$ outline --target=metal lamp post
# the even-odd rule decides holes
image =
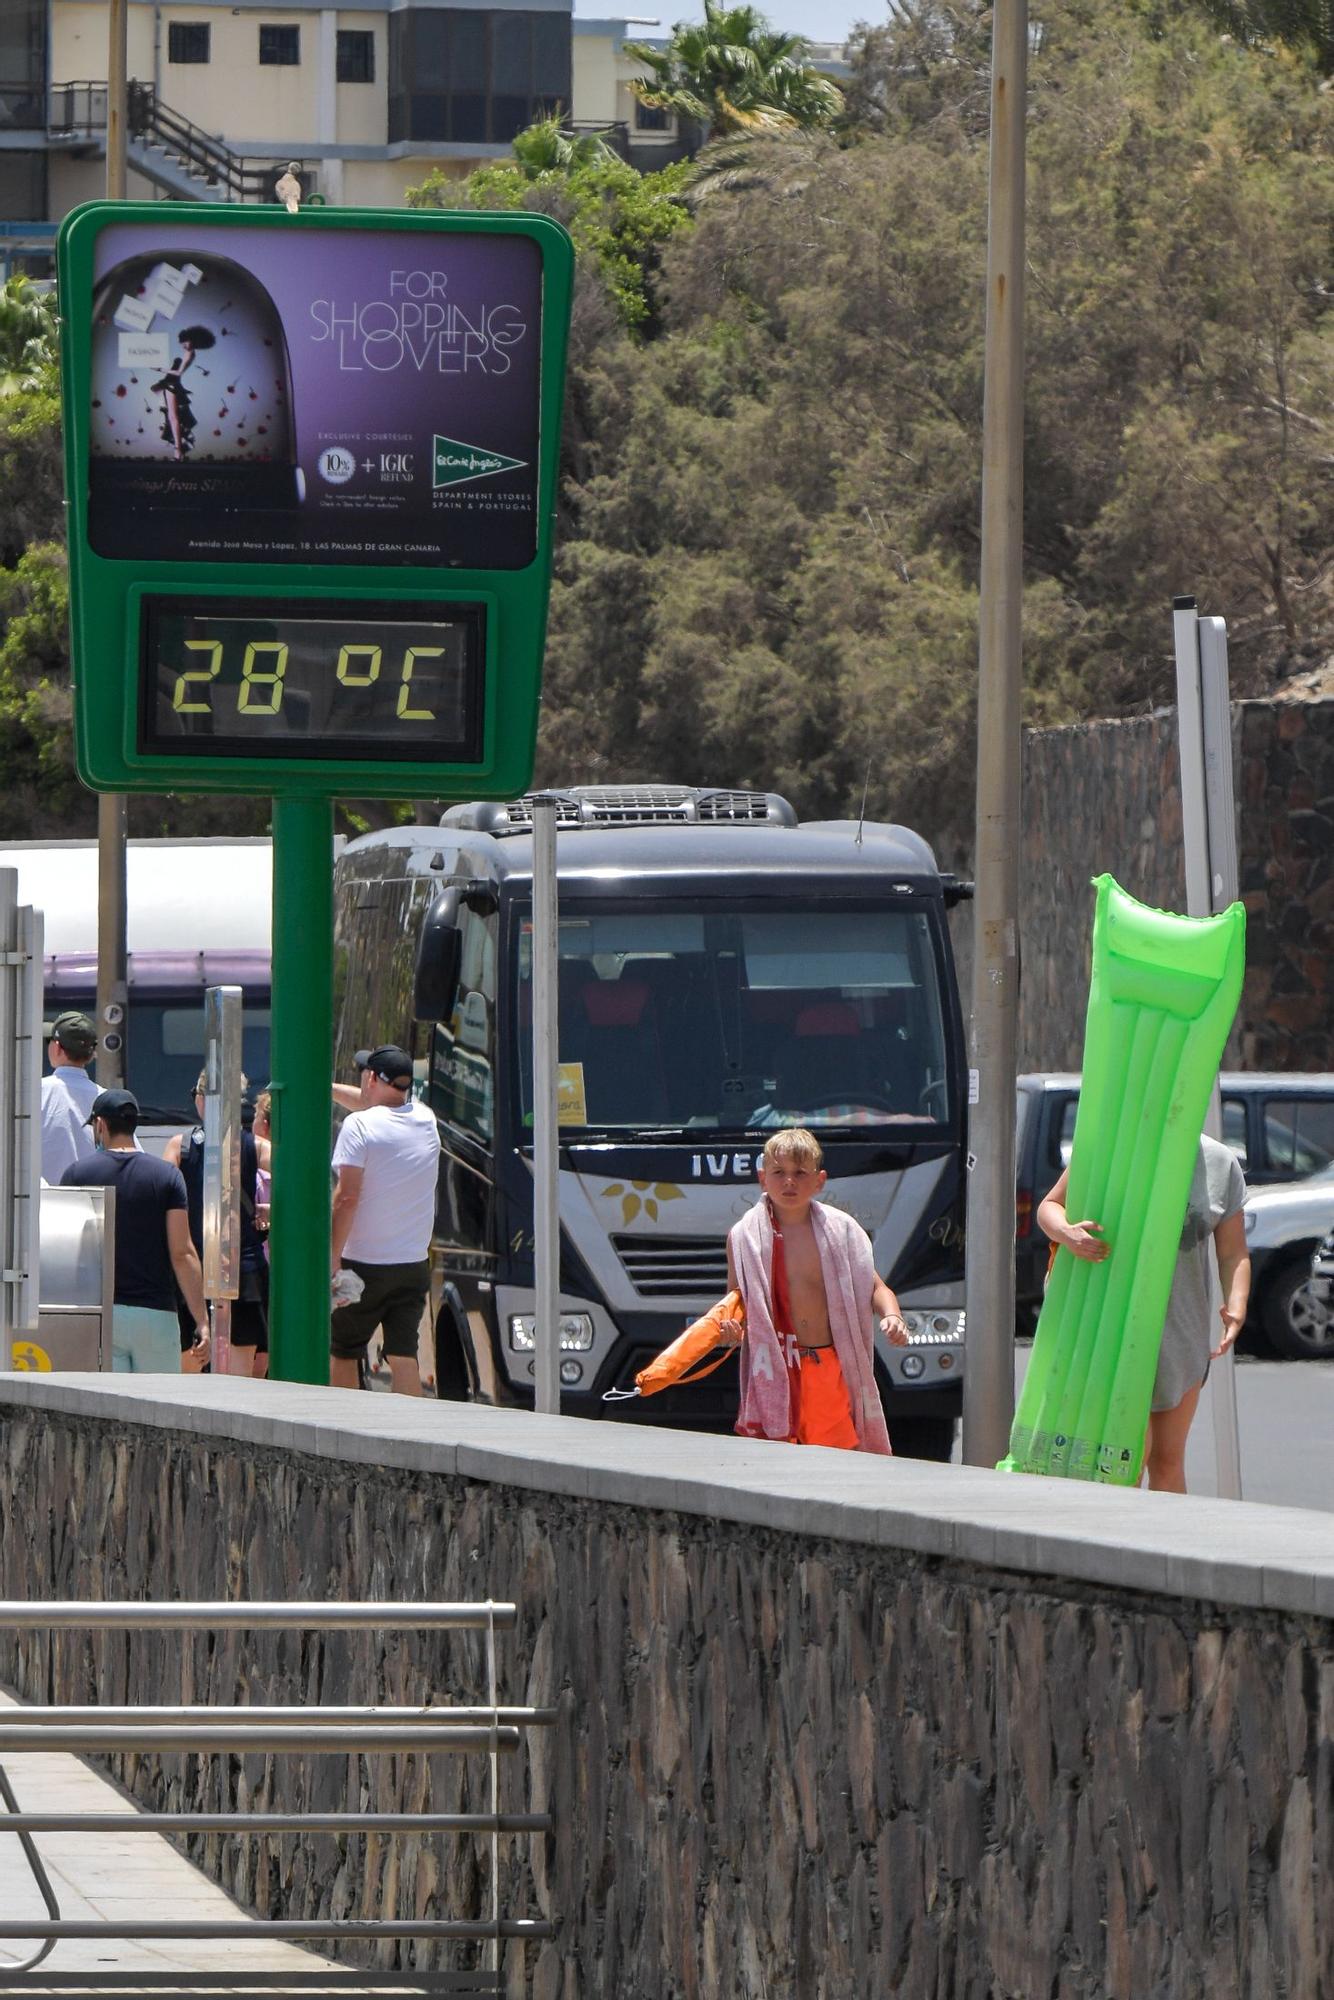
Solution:
[[[970,1161],[966,1266],[967,1356],[964,1389],[964,1458],[971,1464],[994,1465],[1007,1450],[1014,1401],[1015,1081],[1017,1063],[1019,838],[1021,791],[1021,642],[1023,469],[1023,313],[1027,0],[996,0],[993,23],[982,505],[973,1009],[970,1048]]]

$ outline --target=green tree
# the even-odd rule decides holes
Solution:
[[[1311,57],[1325,78],[1334,73],[1334,12],[1325,0],[1205,0],[1206,11],[1217,23],[1244,44],[1265,49],[1284,47]]]
[[[542,778],[651,777],[778,784],[804,812],[856,812],[869,769],[869,807],[918,824],[950,859],[965,859],[972,816],[986,196],[986,13],[954,0],[929,0],[858,40],[848,97],[865,115],[841,134],[752,140],[745,170],[715,189],[662,251],[658,338],[603,346],[580,382],[590,446],[571,473],[551,612]],[[1086,0],[1045,20],[1031,69],[1024,705],[1030,722],[1072,720],[1171,699],[1170,597],[1186,589],[1229,617],[1237,690],[1262,692],[1293,664],[1334,651],[1334,491],[1328,479],[1334,359],[1324,263],[1334,227],[1334,108],[1309,64],[1224,43],[1199,15],[1130,13],[1112,0]]]
[[[604,165],[618,158],[605,133],[593,131],[575,133],[568,130],[560,111],[536,121],[512,140],[513,164],[528,180],[534,181],[549,173],[567,173],[576,168]]]
[[[646,65],[649,75],[631,82],[632,93],[647,107],[663,109],[701,128],[708,139],[741,133],[773,132],[832,124],[843,107],[840,87],[810,65],[808,45],[801,37],[777,32],[757,9],[748,5],[726,7],[721,0],[704,0],[703,24],[678,22],[665,51],[639,43],[625,43],[624,54]]]
[[[58,336],[54,293],[41,290],[24,274],[13,274],[0,287],[0,399],[6,399],[24,390],[53,389],[58,381]]]
[[[656,173],[641,174],[604,144],[582,151],[584,135],[555,164],[541,165],[558,133],[547,119],[516,138],[514,160],[480,168],[460,184],[434,169],[423,183],[407,190],[407,204],[413,208],[528,209],[553,215],[571,231],[585,288],[583,297],[576,296],[576,321],[597,319],[588,294],[588,282],[606,298],[622,326],[640,331],[650,326],[655,314],[655,277],[663,244],[691,221],[684,194],[691,173],[688,163],[678,163]]]

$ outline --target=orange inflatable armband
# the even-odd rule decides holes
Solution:
[[[745,1332],[744,1310],[739,1292],[734,1289],[689,1327],[636,1376],[636,1391],[614,1390],[604,1392],[603,1400],[616,1400],[635,1395],[648,1396],[673,1386],[682,1386],[702,1379],[722,1365],[741,1343]]]

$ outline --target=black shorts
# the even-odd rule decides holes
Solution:
[[[254,1346],[257,1353],[267,1354],[269,1349],[268,1320],[269,1267],[265,1263],[255,1269],[241,1272],[241,1295],[233,1302],[231,1320],[231,1341],[233,1345]]]
[[[343,1264],[363,1279],[364,1289],[359,1301],[337,1308],[331,1315],[331,1350],[338,1359],[360,1358],[377,1326],[382,1329],[384,1354],[397,1358],[417,1358],[420,1322],[429,1289],[429,1259],[407,1264],[376,1265],[344,1257]]]

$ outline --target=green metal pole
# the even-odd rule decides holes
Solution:
[[[274,799],[273,806],[272,1072],[273,1179],[271,1223],[270,1325],[271,1376],[284,1380],[328,1385],[331,1269],[331,1188],[330,1177],[333,973],[332,803],[327,800]]]

